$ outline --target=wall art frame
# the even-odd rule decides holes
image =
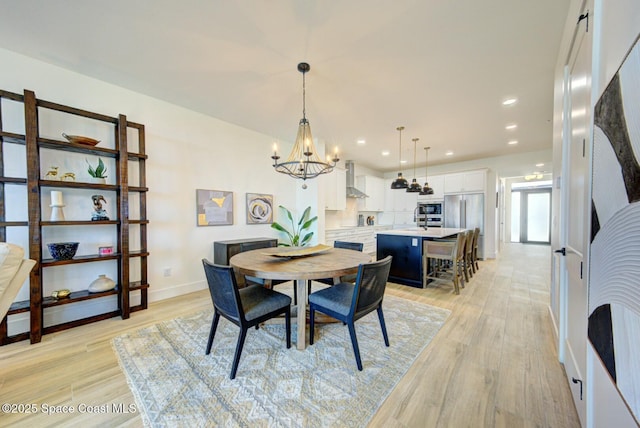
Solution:
[[[594,112],[593,157],[593,181],[590,237],[591,241],[588,303],[589,307],[588,328],[588,338],[615,386],[636,420],[640,421],[640,350],[640,280],[640,141],[640,38],[636,38],[633,46],[595,105]]]
[[[234,213],[233,192],[229,191],[200,189],[196,189],[197,226],[210,226],[233,225]]]
[[[246,193],[246,224],[273,224],[273,195],[261,193]]]

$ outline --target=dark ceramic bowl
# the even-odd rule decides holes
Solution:
[[[53,243],[47,244],[49,250],[52,256],[56,260],[68,260],[72,259],[75,255],[78,248],[79,242],[66,242],[64,243]]]

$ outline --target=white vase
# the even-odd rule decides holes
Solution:
[[[99,184],[106,184],[106,180],[107,179],[103,178],[92,177],[91,180],[92,183]]]
[[[112,290],[116,286],[115,281],[107,277],[103,273],[89,285],[88,291],[94,293],[107,291]]]

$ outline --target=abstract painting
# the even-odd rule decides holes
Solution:
[[[269,194],[247,193],[246,196],[246,212],[247,224],[271,224],[273,221],[273,196]]]
[[[640,420],[640,312],[640,71],[640,45],[637,41],[596,104],[594,111],[593,162],[593,178],[590,263],[588,337],[619,392],[636,419]]]
[[[233,225],[233,192],[213,190],[196,189],[197,213],[197,226]]]

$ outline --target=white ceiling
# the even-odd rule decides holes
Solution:
[[[325,140],[330,148],[337,144],[343,160],[354,159],[358,164],[382,171],[397,171],[399,158],[397,125],[404,125],[402,157],[409,161],[404,170],[413,168],[413,138],[419,138],[417,163],[424,166],[424,146],[429,145],[429,165],[549,149],[552,143],[553,73],[569,0],[394,0],[265,0],[243,1],[161,0],[66,0],[0,0],[0,46],[38,59],[177,104],[268,135],[278,140],[293,142],[302,113],[302,76],[296,69],[300,61],[310,62],[311,70],[307,75],[307,114],[314,137]],[[503,107],[500,102],[514,95],[519,101],[513,107]],[[265,141],[265,157],[269,156],[273,141]],[[504,130],[510,122],[518,125],[515,131]],[[522,174],[530,173],[539,160],[532,157],[531,168]],[[356,145],[358,138],[367,140],[364,146]],[[519,140],[516,146],[506,144],[511,139]],[[392,153],[385,158],[380,154],[384,149]],[[449,149],[454,155],[444,156]]]

